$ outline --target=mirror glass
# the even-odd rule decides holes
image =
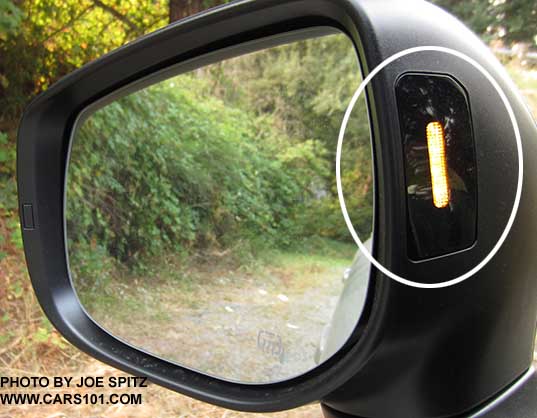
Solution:
[[[335,163],[337,138],[345,109],[362,78],[353,42],[340,33],[281,45],[211,64],[167,79],[109,102],[84,118],[75,129],[67,177],[65,210],[68,253],[72,283],[84,308],[97,324],[124,342],[179,365],[226,380],[252,384],[277,382],[304,374],[332,356],[358,331],[368,289],[369,265],[359,253],[344,223],[337,197]],[[363,237],[371,236],[373,221],[373,181],[370,136],[366,102],[356,105],[347,132],[342,162],[347,202],[355,227]]]

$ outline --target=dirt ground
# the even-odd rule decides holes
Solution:
[[[314,355],[318,348],[323,329],[330,321],[343,287],[343,271],[350,266],[354,249],[350,247],[347,258],[308,257],[291,254],[276,258],[273,263],[245,271],[218,264],[207,269],[191,268],[177,280],[172,279],[169,272],[159,273],[154,277],[123,277],[106,288],[110,298],[107,304],[95,303],[86,308],[97,322],[114,335],[135,346],[186,367],[228,380],[251,383],[271,383],[298,376],[315,367]]]

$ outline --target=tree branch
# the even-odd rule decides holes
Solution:
[[[61,32],[70,27],[85,14],[89,11],[95,6],[91,5],[86,8],[79,13],[79,14],[74,17],[62,27],[58,29],[47,35],[46,39],[40,42],[41,43],[43,44],[51,39]]]
[[[112,7],[103,3],[101,0],[92,0],[94,5],[104,10],[128,26],[131,31],[137,33],[139,30],[138,26],[134,23],[127,17],[116,10]]]

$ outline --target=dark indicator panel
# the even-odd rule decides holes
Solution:
[[[477,214],[477,175],[474,140],[468,100],[462,87],[453,79],[448,76],[416,73],[403,75],[397,82],[396,92],[401,130],[403,141],[407,203],[407,222],[408,254],[409,258],[416,261],[447,254],[471,247],[476,240]]]

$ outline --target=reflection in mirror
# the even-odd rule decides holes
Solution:
[[[67,240],[72,282],[83,306],[96,323],[125,342],[167,360],[219,378],[246,383],[271,383],[301,375],[338,352],[356,329],[365,304],[370,265],[357,251],[341,216],[334,173],[337,136],[345,109],[360,81],[359,64],[351,41],[343,35],[333,35],[280,46],[220,62],[174,77],[121,98],[92,113],[77,128],[71,151],[65,202]],[[373,222],[373,193],[370,133],[365,102],[356,107],[349,126],[342,163],[344,185],[354,191],[346,199],[354,222],[362,237],[370,236]]]

